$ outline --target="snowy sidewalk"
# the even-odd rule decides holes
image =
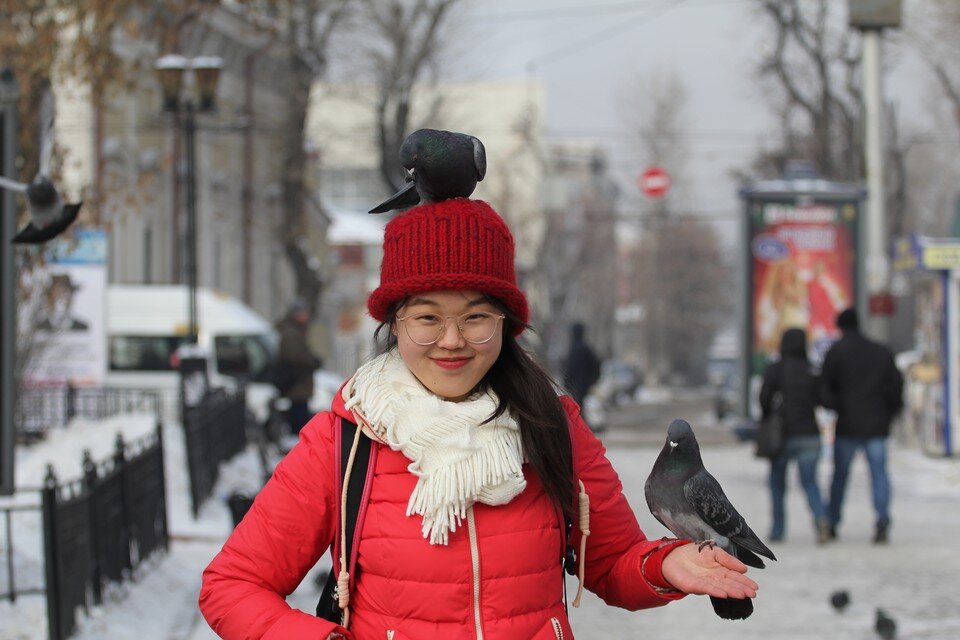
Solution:
[[[570,612],[578,639],[651,637],[684,640],[694,637],[722,640],[830,638],[864,640],[875,637],[872,627],[875,607],[884,607],[898,622],[901,638],[960,638],[960,609],[956,604],[960,563],[951,539],[960,529],[960,461],[931,459],[911,449],[892,448],[890,464],[894,491],[892,543],[878,548],[869,543],[873,525],[865,461],[859,458],[854,464],[840,540],[824,547],[816,546],[803,497],[792,470],[788,499],[788,533],[786,542],[772,547],[780,560],[750,574],[762,585],[754,614],[747,622],[729,622],[715,618],[707,598],[691,597],[663,608],[633,613],[611,608],[588,592],[581,608]],[[222,474],[216,493],[195,521],[190,514],[182,433],[178,424],[165,427],[170,530],[173,538],[169,555],[161,556],[140,582],[128,584],[90,617],[80,616],[81,631],[75,637],[82,640],[210,640],[215,638],[195,609],[201,570],[217,551],[232,527],[224,499],[233,489],[256,489],[261,471],[253,453],[241,454]],[[708,447],[702,451],[706,467],[719,479],[732,501],[762,538],[770,526],[765,462],[754,459],[747,444]],[[659,449],[616,446],[608,451],[644,530],[652,538],[667,534],[646,509],[642,486]],[[45,637],[45,604],[41,597],[23,597],[13,606],[0,602],[0,640],[31,640]],[[50,443],[28,450],[21,462],[23,469],[42,469],[43,457],[80,457],[76,445]],[[310,575],[290,598],[291,605],[312,612],[319,594]],[[842,616],[829,608],[829,594],[840,588],[850,591],[851,605]],[[831,464],[820,465],[825,488]],[[103,438],[111,443],[116,427]],[[577,585],[571,580],[568,591],[573,594]]]

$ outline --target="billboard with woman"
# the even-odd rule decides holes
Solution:
[[[751,380],[760,375],[768,362],[777,356],[781,336],[786,329],[796,327],[807,331],[810,360],[818,366],[833,341],[839,337],[834,320],[841,310],[856,305],[859,276],[858,243],[861,191],[858,187],[815,179],[787,179],[756,183],[742,192],[745,202],[744,234],[747,253],[743,262],[745,276],[744,379]],[[749,406],[749,386],[744,391],[744,407]]]

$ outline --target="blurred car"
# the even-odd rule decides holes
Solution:
[[[585,397],[582,409],[582,416],[584,420],[594,433],[601,433],[606,430],[608,423],[608,419],[607,412],[602,400],[591,392]]]
[[[180,285],[110,285],[107,290],[106,318],[108,366],[105,382],[109,386],[159,389],[163,400],[164,415],[173,420],[178,416],[179,380],[177,350],[188,341],[185,333],[188,322],[186,305],[187,287]],[[247,407],[259,422],[268,417],[268,402],[275,392],[270,376],[277,340],[276,332],[268,321],[242,302],[215,290],[200,288],[197,292],[199,326],[198,343],[207,361],[206,374],[210,387],[234,386],[240,381],[245,382]]]
[[[740,396],[740,381],[739,362],[736,358],[728,356],[713,356],[708,359],[707,366],[707,379],[713,390],[714,406],[715,414],[718,421],[723,421],[730,413],[739,412]]]
[[[736,371],[725,376],[719,380],[713,385],[714,393],[714,405],[716,417],[718,421],[722,421],[729,415],[733,413],[739,413],[740,397],[740,375]]]
[[[590,395],[594,396],[605,406],[618,406],[633,400],[644,379],[642,371],[636,366],[621,360],[611,359],[604,361],[601,366],[601,374],[600,378],[592,390]]]

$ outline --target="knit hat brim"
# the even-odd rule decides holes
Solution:
[[[494,279],[486,275],[464,274],[444,274],[441,282],[435,275],[427,274],[409,277],[402,280],[380,285],[368,298],[368,309],[372,317],[381,322],[387,321],[390,304],[416,293],[441,290],[460,289],[473,289],[501,300],[519,321],[513,332],[515,336],[522,332],[529,321],[529,310],[525,295],[513,284],[500,279]]]

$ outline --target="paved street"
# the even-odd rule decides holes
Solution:
[[[823,547],[816,545],[808,511],[793,469],[788,490],[788,533],[786,542],[771,547],[780,559],[763,570],[751,570],[750,575],[762,585],[753,617],[744,622],[727,622],[716,617],[707,599],[692,596],[663,608],[634,613],[608,607],[590,593],[581,608],[570,613],[578,638],[630,638],[653,637],[664,639],[827,638],[874,639],[873,624],[876,606],[885,608],[898,622],[901,638],[960,638],[960,610],[956,605],[960,562],[948,538],[959,529],[960,465],[956,460],[935,460],[893,445],[890,455],[894,494],[892,543],[880,548],[869,543],[873,523],[865,460],[856,460],[839,541]],[[705,465],[720,481],[731,500],[761,537],[766,537],[770,523],[765,461],[755,459],[749,444],[737,443],[728,430],[709,421],[709,404],[695,395],[659,406],[636,408],[617,411],[606,439],[609,457],[621,476],[625,491],[646,533],[653,538],[667,533],[650,515],[643,497],[643,483],[658,453],[670,418],[681,417],[692,423],[702,444]],[[829,607],[829,595],[840,588],[849,590],[852,603],[842,616]],[[830,461],[821,464],[821,488],[828,486]]]
[[[736,640],[756,638],[869,640],[876,637],[872,629],[875,607],[884,607],[898,622],[901,638],[957,639],[960,635],[960,610],[956,603],[960,562],[951,540],[960,529],[960,461],[928,458],[912,448],[896,445],[890,450],[894,493],[892,543],[879,548],[869,544],[872,522],[865,461],[856,459],[840,541],[824,547],[816,546],[809,516],[792,470],[788,501],[788,540],[772,548],[780,560],[750,574],[762,585],[753,617],[743,623],[716,619],[707,598],[691,597],[658,609],[632,613],[609,607],[587,592],[581,609],[570,611],[574,631],[581,640],[634,638]],[[124,594],[84,621],[77,640],[125,640],[136,635],[144,640],[212,640],[216,638],[201,619],[194,605],[201,571],[229,532],[229,516],[220,499],[211,501],[197,522],[188,516],[183,475],[170,477],[174,540],[170,555]],[[643,485],[672,418],[681,416],[693,424],[703,445],[704,463],[723,485],[730,499],[763,538],[770,525],[765,462],[754,458],[749,444],[735,442],[728,428],[711,421],[707,395],[675,394],[656,404],[626,407],[615,412],[603,438],[643,529],[653,538],[667,533],[650,515],[643,497]],[[224,470],[217,496],[247,482],[245,475],[259,468],[250,454]],[[289,600],[293,606],[312,612],[319,594],[310,575]],[[840,588],[849,590],[852,603],[843,615],[835,613],[828,604],[830,593]],[[169,464],[181,469],[183,452],[178,449],[179,431],[170,430]],[[26,619],[11,638],[34,638]],[[10,612],[32,613],[19,603],[15,609],[0,608],[0,619]],[[826,486],[830,462],[821,465],[822,486]],[[575,593],[575,581],[568,581],[568,593]],[[155,615],[158,605],[164,612],[162,619]],[[42,607],[33,612],[42,620]]]

